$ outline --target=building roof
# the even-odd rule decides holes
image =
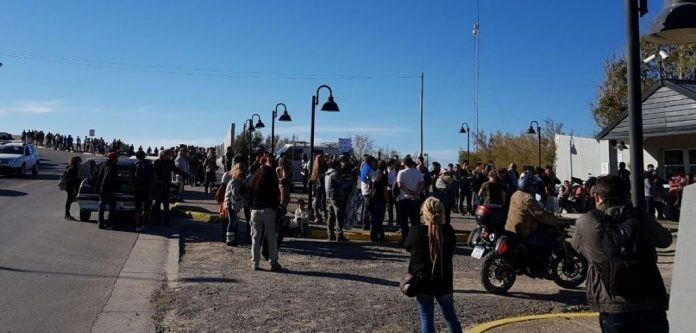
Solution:
[[[665,79],[652,86],[648,91],[643,94],[642,103],[643,131],[645,137],[649,137],[684,134],[696,134],[696,81]],[[612,140],[628,138],[628,111],[624,110],[621,115],[595,136],[597,140]]]

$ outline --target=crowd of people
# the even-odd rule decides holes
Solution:
[[[216,155],[213,149],[208,150],[202,163],[202,177],[195,177],[191,162],[192,155],[201,152],[193,147],[182,146],[172,149],[160,149],[158,158],[151,163],[141,148],[135,154],[137,161],[132,165],[131,178],[135,188],[136,220],[139,224],[148,223],[152,208],[159,210],[159,223],[168,224],[169,190],[173,176],[191,184],[202,179],[206,193],[214,193],[225,221],[223,230],[226,243],[231,246],[250,242],[251,270],[259,270],[261,262],[270,262],[270,271],[281,271],[279,251],[284,235],[305,233],[310,221],[326,225],[326,236],[329,241],[346,242],[345,229],[358,226],[370,231],[370,239],[375,242],[385,241],[385,226],[397,226],[401,233],[401,243],[410,254],[408,274],[423,277],[416,298],[420,314],[422,332],[434,331],[434,302],[438,303],[450,332],[462,332],[454,308],[452,259],[456,242],[451,214],[473,215],[478,205],[496,205],[507,211],[506,231],[518,234],[530,246],[544,248],[551,242],[540,233],[539,224],[556,224],[554,214],[569,207],[566,200],[574,202],[572,207],[587,212],[579,219],[572,246],[588,259],[590,268],[587,291],[589,304],[600,313],[600,325],[605,329],[649,323],[656,331],[664,331],[666,320],[663,299],[666,293],[656,265],[655,248],[669,246],[672,236],[651,217],[657,217],[648,205],[648,212],[638,212],[628,203],[629,173],[622,164],[618,176],[605,176],[570,187],[570,181],[559,182],[551,166],[540,168],[512,164],[505,168],[497,167],[493,162],[450,164],[443,166],[435,161],[428,167],[423,158],[393,156],[383,161],[367,154],[360,159],[348,154],[334,155],[316,154],[307,176],[307,190],[312,191],[312,202],[298,201],[293,215],[289,213],[290,194],[293,189],[292,157],[288,155],[275,156],[259,150],[254,153],[227,151],[222,158],[224,171],[219,183],[216,178]],[[633,255],[642,275],[650,278],[632,284],[628,294],[595,286],[602,284],[613,286],[622,283],[623,275],[606,280],[618,266],[611,264],[620,254],[612,254],[614,247],[623,249],[620,255],[626,257]],[[103,217],[107,207],[113,209],[115,167],[119,154],[114,151],[107,154],[108,160],[97,174],[95,184],[100,197],[99,225],[107,225]],[[69,207],[76,188],[80,157],[74,156],[65,174],[65,187],[68,194],[65,217],[69,219]],[[677,175],[667,182],[680,190],[691,182],[690,177]],[[623,236],[612,240],[620,243],[609,245],[601,240],[614,227],[620,229]],[[659,178],[652,165],[646,173],[646,201],[649,186]],[[627,242],[633,242],[635,254],[627,254]],[[647,221],[644,228],[635,228],[640,221]],[[607,222],[605,230],[597,226]]]

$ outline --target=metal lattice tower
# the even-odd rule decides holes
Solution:
[[[480,32],[480,24],[479,15],[480,11],[479,7],[479,0],[477,0],[476,5],[476,20],[473,27],[472,33],[474,40],[474,71],[473,75],[474,83],[473,106],[475,114],[475,123],[476,133],[478,136],[479,130],[479,88],[480,56],[480,42],[479,38]]]

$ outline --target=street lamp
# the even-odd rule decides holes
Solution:
[[[275,108],[276,109],[272,111],[272,116],[271,139],[271,148],[270,146],[271,154],[274,155],[275,153],[275,141],[274,143],[275,135],[275,130],[274,132],[275,124],[275,120],[277,116],[278,108],[280,106],[282,106],[284,111],[282,115],[280,116],[278,120],[280,121],[289,122],[291,121],[291,117],[289,115],[287,111],[286,105],[283,103],[278,103]]]
[[[462,123],[459,133],[462,134],[466,133],[467,135],[467,160],[471,161],[470,160],[470,131],[468,123],[464,122],[465,123]]]
[[[244,128],[243,132],[246,133],[247,137],[248,145],[248,162],[250,166],[252,162],[251,159],[252,154],[251,151],[252,143],[251,145],[252,138],[252,134],[255,130],[252,119],[247,119],[244,123]]]
[[[321,107],[321,111],[330,112],[340,112],[338,105],[334,101],[332,90],[328,85],[321,85],[316,89],[316,94],[312,96],[311,111],[310,145],[309,168],[310,174],[313,170],[314,152],[314,137],[315,127],[316,107],[319,102],[319,93],[322,88],[326,88],[329,92],[329,96],[327,102]],[[311,188],[308,192],[308,203],[309,207],[312,207],[312,193]]]
[[[542,167],[541,148],[541,129],[538,122],[536,121],[532,121],[531,123],[530,121],[530,126],[527,131],[527,134],[537,134],[538,138],[538,163],[539,167]],[[536,128],[532,125],[536,124]]]
[[[696,43],[696,1],[692,0],[673,0],[666,6],[664,11],[659,14],[655,20],[647,39],[656,44],[691,44]],[[636,15],[634,11],[628,15]],[[644,11],[647,12],[647,7]]]

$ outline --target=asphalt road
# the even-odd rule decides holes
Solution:
[[[58,179],[71,154],[50,150],[38,149],[43,160],[39,177],[22,179],[0,176],[0,332],[89,332],[94,322],[106,303],[118,275],[135,243],[138,234],[124,231],[98,230],[95,223],[74,222],[63,220],[63,211],[66,195],[57,188]],[[72,216],[79,216],[76,202],[72,208]],[[92,222],[96,219],[96,214],[92,214]]]

